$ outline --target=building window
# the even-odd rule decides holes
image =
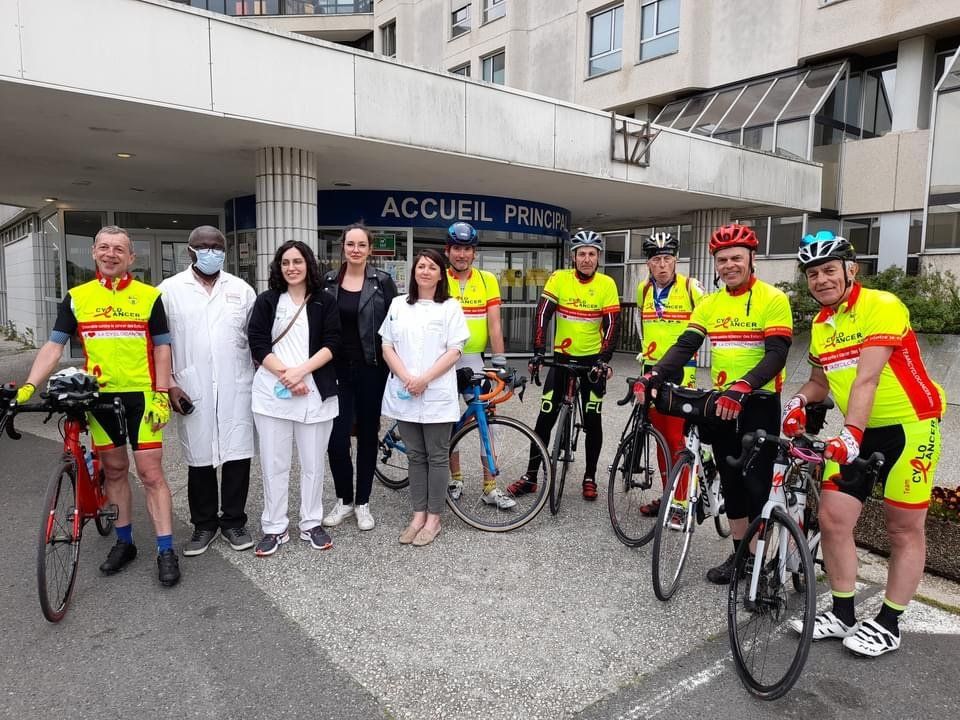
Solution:
[[[464,77],[471,78],[471,65],[469,62],[464,64],[450,69],[450,73]]]
[[[680,0],[647,0],[642,4],[640,61],[642,61],[677,52],[679,43]]]
[[[483,24],[504,16],[506,12],[506,0],[483,0]]]
[[[488,56],[482,59],[482,80],[501,85],[505,84],[505,53],[502,51],[492,55]]]
[[[457,9],[454,9],[451,14],[451,38],[455,38],[469,32],[471,28],[471,5],[467,4]]]
[[[381,27],[381,53],[387,57],[396,57],[396,20]]]
[[[621,66],[622,36],[624,7],[621,5],[590,16],[590,51],[588,75],[593,76],[619,70]]]

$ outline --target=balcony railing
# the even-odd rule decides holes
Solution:
[[[232,16],[320,15],[369,14],[373,13],[373,0],[173,0],[194,7]]]

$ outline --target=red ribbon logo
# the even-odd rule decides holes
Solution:
[[[642,356],[644,359],[653,360],[653,354],[657,346],[656,341],[650,343],[647,349]]]

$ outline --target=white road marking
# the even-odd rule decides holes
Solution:
[[[619,716],[619,720],[640,720],[640,718],[653,718],[669,708],[669,701],[680,697],[709,682],[720,674],[729,660],[725,658],[717,661],[712,665],[697,673],[677,682],[675,686],[653,698],[649,701],[635,706],[626,713]]]

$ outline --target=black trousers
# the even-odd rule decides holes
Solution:
[[[328,446],[328,455],[337,497],[345,503],[368,504],[370,496],[377,457],[377,448],[382,399],[387,376],[386,365],[372,367],[360,362],[354,364],[337,366],[339,414],[334,422]],[[356,492],[354,492],[354,468],[351,456],[351,431],[355,421],[357,428],[356,476]]]
[[[238,528],[246,525],[247,517],[245,510],[249,485],[251,459],[246,459],[227,461],[221,465],[221,480],[219,489],[216,470],[213,466],[198,467],[188,466],[188,499],[191,515],[191,521],[197,530],[216,530],[220,528]],[[218,503],[220,512],[218,517]]]

